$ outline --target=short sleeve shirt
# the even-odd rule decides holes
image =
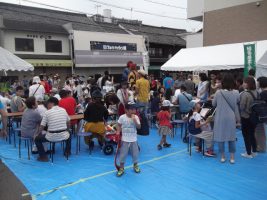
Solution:
[[[171,77],[167,77],[163,80],[163,84],[165,88],[165,89],[169,89],[173,87],[174,83],[174,81]]]
[[[127,142],[136,142],[137,140],[137,131],[136,126],[134,122],[131,118],[127,117],[127,115],[125,114],[119,117],[118,123],[121,124],[122,130],[122,141]],[[138,116],[135,115],[135,118],[138,124],[140,124],[140,120],[139,120]]]

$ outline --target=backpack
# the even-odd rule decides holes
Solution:
[[[249,118],[252,124],[256,125],[255,126],[259,123],[266,123],[267,121],[267,103],[264,101],[259,99],[259,95],[257,92],[257,97],[255,97],[251,91],[248,91],[249,94],[253,97],[253,101],[250,107],[251,111]]]

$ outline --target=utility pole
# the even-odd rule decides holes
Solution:
[[[98,4],[96,4],[95,7],[97,11],[97,16],[98,14],[98,9],[102,6]]]
[[[132,21],[132,16],[133,8],[131,8],[131,19]]]

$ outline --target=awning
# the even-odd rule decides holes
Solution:
[[[156,66],[152,65],[154,66],[150,66],[149,65],[148,70],[160,70],[161,68],[161,66]]]
[[[32,64],[33,66],[38,67],[71,67],[72,65],[72,61],[70,60],[56,60],[40,59],[26,59],[24,60]]]
[[[137,64],[138,65],[144,65],[143,62],[143,58],[142,53],[138,52],[133,52],[113,51],[94,51],[80,50],[76,50],[75,53],[75,66],[78,67],[122,67],[126,66],[126,63],[130,60]]]
[[[161,70],[168,71],[197,71],[220,70],[228,70],[233,69],[244,68],[244,46],[243,48],[244,43],[234,43],[236,44],[231,44],[212,46],[193,48],[182,49],[177,53],[168,61],[162,66],[161,65]],[[263,55],[267,49],[267,40],[262,41],[258,41],[248,43],[256,43],[256,64],[259,60]]]
[[[34,69],[34,67],[29,63],[15,55],[5,49],[1,47],[0,48],[0,70],[9,71],[33,71]]]

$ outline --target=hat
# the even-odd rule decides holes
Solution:
[[[39,76],[34,76],[33,79],[33,83],[40,83],[41,81]]]
[[[141,69],[142,70],[138,70],[138,73],[142,75],[143,76],[147,75],[146,74],[146,72],[145,71]]]
[[[164,100],[162,104],[163,107],[170,107],[171,105],[170,101],[168,100]]]
[[[126,104],[125,105],[125,109],[133,109],[137,108],[137,106],[135,102],[131,101],[130,101]]]
[[[98,90],[94,90],[96,91],[93,91],[92,96],[92,98],[102,98],[103,97],[102,93]]]

